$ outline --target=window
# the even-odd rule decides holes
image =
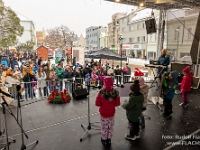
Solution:
[[[125,27],[123,27],[122,30],[122,32],[125,32]]]
[[[132,43],[133,42],[131,37],[130,39],[129,37],[129,42]]]
[[[140,42],[140,37],[137,37],[137,42]]]
[[[124,18],[123,20],[124,24],[126,22],[126,18]]]
[[[145,28],[145,24],[143,22],[142,24],[142,28],[144,29]]]
[[[137,29],[140,29],[140,24],[137,24]]]
[[[191,38],[192,28],[188,28],[188,40],[191,40],[192,36]]]
[[[155,33],[155,43],[157,40],[157,35]]]
[[[129,31],[131,31],[131,26],[129,26]]]
[[[153,40],[152,33],[150,36],[150,42],[154,41]]]
[[[141,42],[145,42],[145,36],[142,36],[141,38]]]
[[[129,26],[129,31],[133,31],[134,30],[134,26]]]

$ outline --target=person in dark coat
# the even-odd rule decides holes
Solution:
[[[158,74],[160,79],[161,79],[162,74],[166,71],[168,70],[168,66],[170,63],[170,59],[168,54],[167,56],[167,52],[164,48],[161,52],[161,55],[158,59],[158,64],[161,65],[166,66],[166,68],[165,69],[161,68],[158,68],[157,71]]]
[[[17,58],[13,58],[13,60],[11,64],[11,67],[13,71],[16,64],[17,67],[18,66],[19,69],[19,65],[17,61]]]
[[[72,64],[74,66],[76,66],[76,57],[74,57],[72,61],[73,61]]]
[[[114,73],[117,85],[119,82],[121,85],[121,73],[123,71],[119,68],[119,64],[118,66],[117,64],[116,69],[114,69]]]
[[[38,66],[40,67],[42,62],[42,58],[41,56],[38,60]]]
[[[86,85],[89,85],[90,85],[90,80],[92,71],[88,64],[86,64],[86,66],[83,70],[83,77],[84,75]],[[88,86],[88,90],[89,89],[91,88]]]

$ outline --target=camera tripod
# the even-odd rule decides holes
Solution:
[[[89,89],[90,85],[87,85],[88,89],[88,93],[87,97],[88,103],[88,125],[87,126],[82,124],[81,125],[81,126],[85,131],[83,135],[81,136],[80,141],[81,142],[82,142],[84,137],[89,131],[89,130],[93,129],[96,130],[100,130],[100,128],[93,128],[92,125],[94,125],[96,123],[101,123],[98,121],[91,123],[90,116],[90,94]],[[99,88],[101,87],[96,87],[92,86],[91,87],[95,88]]]

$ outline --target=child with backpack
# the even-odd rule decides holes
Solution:
[[[162,114],[164,118],[168,118],[171,117],[172,112],[173,114],[172,107],[172,99],[173,99],[175,94],[175,90],[178,84],[178,83],[177,79],[179,74],[178,73],[177,71],[173,71],[168,74],[166,73],[163,75],[163,79],[162,92],[164,100],[163,102],[164,108],[164,113]]]

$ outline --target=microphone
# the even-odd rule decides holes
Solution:
[[[12,97],[12,95],[10,95],[10,94],[3,91],[1,90],[3,89],[0,89],[0,93],[1,93],[6,96],[8,97]]]

